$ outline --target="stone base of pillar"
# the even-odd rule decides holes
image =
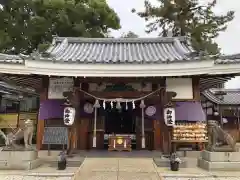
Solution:
[[[92,147],[95,148],[96,148],[96,136],[93,136],[93,140]]]
[[[141,141],[141,145],[142,149],[145,149],[146,145],[145,147],[145,137],[142,137]]]

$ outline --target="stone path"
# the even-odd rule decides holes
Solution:
[[[26,176],[14,175],[6,176],[0,175],[0,179],[3,180],[71,180],[71,178],[69,177],[42,177],[30,176]]]
[[[65,170],[61,171],[57,170],[56,166],[55,168],[54,168],[46,164],[36,169],[32,170],[25,171],[23,170],[0,170],[0,180],[73,180],[74,175],[76,171],[80,168],[69,167]]]
[[[72,168],[68,167],[65,171],[59,171],[54,168],[47,166],[40,167],[34,170],[26,171],[0,171],[0,180],[240,180],[240,172],[208,172],[201,169],[195,167],[189,168],[183,168],[177,172],[173,172],[169,170],[169,168],[157,168],[153,162],[152,158],[119,158],[86,158],[81,167],[79,168]]]
[[[149,180],[159,180],[160,178],[153,163],[152,159],[148,158],[86,158],[82,165],[80,172],[76,180],[83,180],[81,179],[88,180]]]
[[[194,168],[186,170],[187,168],[178,172],[173,173],[167,169],[161,168],[157,168],[153,162],[152,158],[86,158],[80,169],[79,173],[77,175],[75,180],[201,180],[239,180],[240,176],[230,177],[224,176],[226,177],[214,177],[214,174],[212,174],[203,170]]]

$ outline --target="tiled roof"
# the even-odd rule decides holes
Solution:
[[[9,84],[3,81],[0,81],[0,89],[3,91],[0,93],[6,92],[12,94],[25,94],[32,95],[36,96],[37,94],[34,89],[30,89],[28,88],[15,85]]]
[[[240,54],[234,54],[232,55],[225,55],[221,56],[217,59],[215,61],[216,64],[236,64],[240,63]]]
[[[16,55],[12,55],[4,54],[0,53],[0,63],[7,63],[16,64],[20,64],[24,63],[23,57],[22,59],[20,56]]]
[[[186,61],[199,60],[199,59],[196,53],[188,43],[187,38],[183,37],[176,37],[142,38],[85,38],[63,37],[55,37],[52,44],[45,53],[42,54],[41,57],[35,56],[36,59],[39,58],[43,60],[53,60],[57,62],[87,63],[136,63],[140,64],[149,63],[165,63]]]
[[[222,105],[239,105],[240,103],[240,89],[208,89],[210,90],[206,90],[203,92],[202,93],[208,100],[213,102],[214,103]],[[218,95],[219,93],[223,93],[223,95]]]

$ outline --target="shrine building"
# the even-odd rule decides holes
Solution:
[[[238,89],[228,89],[216,88],[212,88],[202,92],[201,103],[202,101],[202,106],[208,119],[211,119],[211,116],[215,114],[219,116],[219,121],[224,130],[227,131],[238,143],[240,140],[240,90]]]
[[[76,150],[99,149],[113,150],[118,147],[129,150],[139,150],[144,149],[161,151],[166,153],[171,151],[172,143],[201,144],[207,142],[205,126],[206,115],[201,103],[201,92],[211,88],[217,88],[240,72],[240,65],[237,57],[227,56],[221,57],[208,55],[194,51],[186,37],[130,38],[88,38],[54,37],[51,45],[42,53],[34,52],[30,55],[14,55],[0,54],[1,70],[1,79],[8,82],[14,82],[18,85],[34,88],[40,94],[40,105],[37,123],[37,146],[39,150],[47,148],[47,128],[53,131],[51,147],[55,149],[61,149],[64,144],[59,138],[63,136],[67,139],[66,146]],[[64,114],[66,104],[75,109],[75,118],[71,125]],[[68,134],[62,133],[63,128],[68,129]],[[112,135],[116,138],[111,140]]]

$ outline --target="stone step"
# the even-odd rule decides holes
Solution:
[[[240,162],[213,162],[207,161],[201,158],[199,158],[198,161],[198,166],[203,169],[210,171],[215,171],[213,170],[222,171],[239,171],[240,169]]]
[[[73,158],[67,158],[67,166],[70,167],[80,167],[83,162],[85,158],[81,157],[77,157]],[[57,158],[53,159],[46,159],[42,160],[44,159],[41,160],[46,164],[49,164],[50,167],[57,167],[58,162]]]
[[[81,161],[67,161],[67,167],[80,167],[82,163]],[[58,166],[58,162],[57,161],[53,161],[51,162],[47,162],[47,165],[48,163],[50,167],[57,167]]]
[[[153,160],[157,167],[170,167],[170,160],[167,158],[153,158]],[[186,168],[187,166],[187,162],[183,160],[179,165],[180,168]]]
[[[240,152],[212,152],[204,150],[203,152],[202,150],[201,158],[207,161],[214,162],[240,162]]]
[[[177,151],[177,155],[180,157],[184,157],[195,158],[199,158],[201,155],[201,151]]]

